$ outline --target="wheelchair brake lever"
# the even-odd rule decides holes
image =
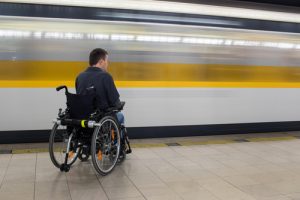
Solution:
[[[62,108],[59,108],[59,111],[58,116],[61,116],[62,110]]]
[[[58,114],[59,118],[64,117],[65,113],[65,112],[62,111],[62,107],[61,109],[60,107],[59,112]]]
[[[90,115],[92,119],[96,118],[99,114],[99,111],[97,109],[95,112]]]

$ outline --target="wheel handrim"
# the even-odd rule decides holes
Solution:
[[[95,162],[95,163],[102,173],[107,173],[111,171],[114,167],[117,161],[119,155],[120,147],[120,136],[117,124],[112,120],[110,119],[105,119],[101,124],[101,126],[96,129],[97,133],[94,137],[94,141],[95,143],[94,147],[96,148],[94,152],[95,155],[93,155]]]
[[[66,164],[73,164],[77,158],[79,153],[80,148],[76,148],[76,141],[72,139],[74,138],[69,138],[69,134],[68,134],[65,126],[63,126],[57,125],[55,132],[52,134],[54,134],[52,140],[52,149],[53,157],[59,166],[60,165],[64,163],[69,139],[70,139],[71,142],[70,147],[71,147],[69,152],[68,155],[68,163]]]

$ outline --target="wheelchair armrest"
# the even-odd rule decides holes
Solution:
[[[125,104],[125,102],[120,102],[120,104],[114,107],[109,107],[109,108],[104,111],[106,112],[117,112],[123,110],[123,108]]]
[[[119,107],[122,111],[124,107],[125,106],[125,102],[123,101],[122,100]]]
[[[109,109],[108,107],[105,111],[105,113],[116,112],[123,110],[116,107],[110,107]]]

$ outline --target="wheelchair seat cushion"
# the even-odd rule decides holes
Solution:
[[[70,110],[69,109],[70,117],[70,118],[75,119],[87,119],[96,109],[96,96],[93,94],[85,95],[81,95],[69,93],[67,95],[67,105]]]

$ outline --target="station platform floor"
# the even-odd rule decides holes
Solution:
[[[0,145],[0,199],[7,200],[34,200],[58,200],[62,199],[77,200],[147,200],[233,200],[300,200],[300,132],[289,132],[287,133],[273,133],[215,136],[132,140],[133,151],[121,165],[117,165],[112,173],[104,177],[96,174],[90,160],[86,162],[77,161],[68,173],[61,172],[53,166],[46,150],[48,144],[14,144]]]

